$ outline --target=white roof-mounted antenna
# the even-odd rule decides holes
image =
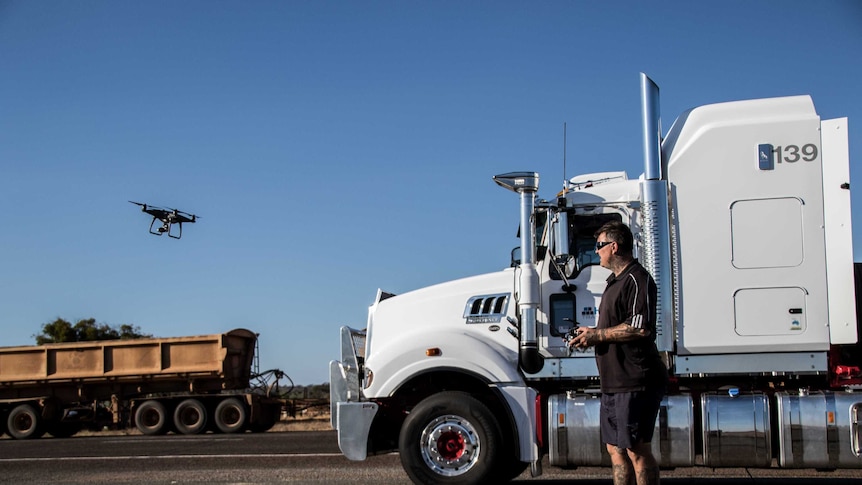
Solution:
[[[563,197],[567,193],[568,183],[566,171],[566,164],[567,144],[567,140],[566,121],[563,125],[564,130],[563,137],[564,138],[563,142],[563,175],[564,181],[563,179],[564,184],[563,189]]]

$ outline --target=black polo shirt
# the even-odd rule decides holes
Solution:
[[[657,286],[647,270],[635,259],[623,271],[619,276],[612,274],[607,280],[607,286],[603,294],[599,308],[597,329],[610,328],[625,322],[634,328],[646,328],[650,334],[646,337],[626,342],[610,343],[603,343],[596,345],[595,352],[601,383],[602,392],[609,393],[639,391],[664,386],[667,378],[667,371],[655,346],[656,330],[656,306]]]

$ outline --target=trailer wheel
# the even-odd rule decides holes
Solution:
[[[245,424],[247,412],[245,407],[239,399],[235,398],[229,398],[220,402],[216,408],[214,415],[215,424],[220,431],[224,433],[234,433],[242,430]]]
[[[463,392],[443,392],[425,399],[416,405],[403,424],[399,439],[399,450],[403,468],[415,483],[448,484],[489,483],[501,480],[504,450],[501,430],[491,411],[480,401]]]
[[[204,431],[206,426],[207,418],[206,410],[203,404],[197,399],[186,399],[178,404],[173,415],[175,429],[180,433],[189,435],[194,434],[198,434]]]
[[[165,408],[163,404],[154,400],[148,400],[139,405],[135,413],[135,425],[144,435],[157,435],[167,433],[167,417]]]
[[[41,416],[34,406],[27,404],[21,404],[13,409],[9,414],[7,421],[7,429],[8,433],[12,438],[19,439],[39,438],[43,433],[43,429]]]

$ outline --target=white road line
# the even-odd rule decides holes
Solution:
[[[178,438],[131,438],[107,439],[102,442],[109,443],[145,443],[168,442],[190,442],[197,441],[204,442],[204,440],[191,438],[184,439],[180,437]],[[217,442],[241,441],[245,439],[241,438],[210,438],[205,440],[206,443]]]
[[[289,458],[293,457],[302,458],[327,457],[337,457],[344,456],[340,453],[301,453],[293,454],[289,453],[279,454],[270,454],[208,454],[186,455],[167,455],[145,456],[80,457],[54,457],[4,458],[0,459],[0,463],[43,462],[78,461],[108,460],[112,461],[125,460],[150,460],[154,459],[159,460],[214,458],[226,459],[231,458]]]

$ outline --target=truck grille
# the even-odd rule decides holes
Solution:
[[[353,332],[352,334],[353,346],[357,357],[364,360],[365,356],[366,340],[366,334],[365,330],[360,332]]]

